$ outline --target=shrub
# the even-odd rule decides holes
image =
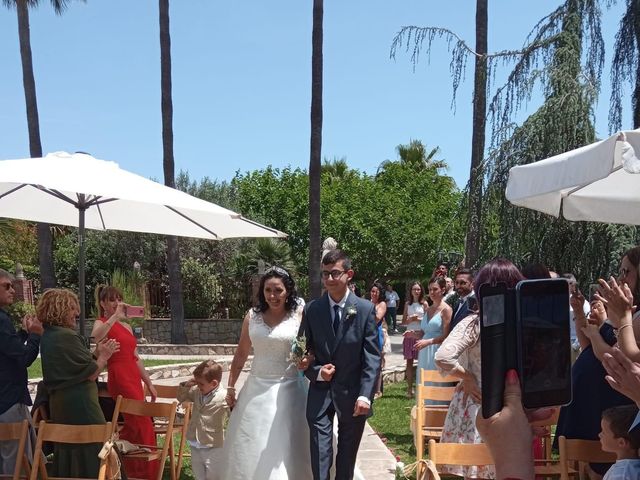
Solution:
[[[212,265],[204,263],[197,259],[189,257],[182,260],[182,280],[184,296],[184,302],[185,318],[209,318],[213,317],[221,297],[221,289],[218,276]]]

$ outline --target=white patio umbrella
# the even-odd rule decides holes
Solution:
[[[614,135],[604,140],[530,164],[517,166],[510,169],[505,196],[513,204],[543,212],[557,217],[561,215],[568,220],[640,225],[640,160],[636,157],[635,152],[640,152],[640,130],[633,130]]]
[[[249,220],[234,212],[147,179],[122,169],[116,163],[97,159],[87,154],[59,152],[40,158],[0,161],[0,217],[11,218],[79,227],[79,278],[81,313],[80,320],[80,331],[84,333],[84,283],[84,228],[99,230],[119,230],[191,237],[216,240],[237,237],[287,237],[284,233]]]

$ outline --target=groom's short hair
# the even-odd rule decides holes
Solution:
[[[344,262],[343,263],[343,268],[346,270],[350,270],[352,267],[351,260],[347,254],[343,251],[338,249],[334,249],[327,252],[324,256],[322,260],[322,265],[330,265],[335,264],[340,261]]]

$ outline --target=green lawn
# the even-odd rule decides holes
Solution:
[[[190,359],[163,359],[161,360],[145,360],[144,363],[146,367],[150,367],[163,365],[176,364],[193,363],[200,362],[200,360]],[[42,372],[41,359],[38,357],[28,369],[28,376],[30,379],[35,378],[42,378]]]
[[[384,395],[374,402],[374,414],[369,420],[370,425],[380,436],[395,456],[399,456],[401,460],[406,465],[416,461],[416,453],[413,441],[413,435],[410,430],[410,415],[411,407],[415,404],[415,400],[406,398],[407,386],[405,382],[384,385]]]

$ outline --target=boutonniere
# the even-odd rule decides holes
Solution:
[[[352,305],[347,306],[345,310],[345,320],[349,321],[353,319],[354,319],[357,314],[357,310],[356,306],[352,304]]]

